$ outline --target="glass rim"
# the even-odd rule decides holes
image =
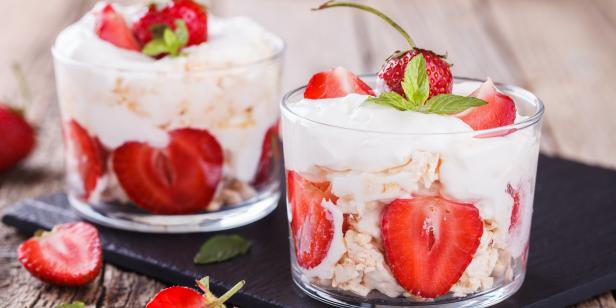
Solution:
[[[148,68],[125,68],[111,65],[90,63],[85,61],[74,59],[59,52],[55,41],[50,50],[54,60],[59,60],[69,64],[84,67],[126,72],[143,73],[197,73],[220,72],[231,71],[239,69],[243,69],[253,67],[279,59],[283,56],[287,48],[287,42],[281,37],[272,33],[269,34],[277,41],[274,45],[275,48],[272,54],[253,61],[234,65],[227,67],[207,67],[188,70],[183,69],[181,70],[154,69]]]
[[[462,131],[436,132],[400,132],[381,130],[373,130],[347,127],[339,125],[330,124],[306,117],[295,112],[289,107],[289,99],[296,94],[305,90],[306,85],[301,86],[286,93],[281,99],[280,104],[282,112],[287,112],[303,120],[317,125],[322,126],[349,131],[364,133],[405,136],[419,136],[442,135],[489,135],[504,131],[517,130],[521,130],[539,123],[543,117],[545,110],[543,101],[533,93],[521,87],[498,82],[494,82],[498,90],[503,91],[507,94],[513,94],[515,91],[515,97],[522,97],[535,105],[535,110],[533,114],[527,118],[519,122],[504,126],[489,129]],[[485,80],[467,77],[454,76],[454,81],[466,81],[483,83]],[[359,78],[375,78],[377,74],[361,74]]]

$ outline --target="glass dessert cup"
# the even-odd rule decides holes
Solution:
[[[65,145],[66,189],[71,205],[87,219],[107,226],[134,231],[162,233],[179,233],[224,230],[244,225],[262,218],[275,209],[279,198],[280,153],[278,139],[278,108],[284,43],[280,39],[271,56],[249,63],[217,68],[190,67],[187,63],[163,70],[156,66],[151,69],[122,68],[88,63],[69,58],[52,48]]]
[[[525,276],[542,118],[544,110],[542,102],[530,92],[515,86],[499,85],[497,89],[514,99],[520,119],[512,125],[476,131],[415,133],[367,130],[326,123],[297,111],[292,105],[302,100],[305,87],[289,92],[281,102],[281,135],[283,140],[287,187],[287,206],[289,219],[292,275],[294,283],[306,294],[325,303],[341,307],[386,307],[440,305],[448,307],[476,307],[493,305],[509,297],[521,287]],[[450,246],[438,234],[459,234],[467,230],[469,212],[476,217],[480,236],[471,260],[461,266],[461,274],[443,295],[423,297],[402,287],[389,262],[419,246],[411,239],[430,239],[429,248],[437,247],[430,260],[437,267],[447,263],[458,264],[456,260],[448,260],[452,253],[441,253]],[[399,234],[411,234],[414,229],[400,233],[399,215],[392,208],[400,209],[400,199],[403,206],[415,206],[424,200],[440,200],[432,209],[444,206],[437,216],[428,216],[415,236],[399,241]],[[455,78],[454,93],[466,95],[481,85],[482,81],[465,78]],[[361,78],[374,88],[376,76]],[[398,273],[407,271],[397,262]],[[314,114],[325,116],[326,111],[318,110]],[[352,114],[359,120],[365,119],[357,114]],[[440,219],[439,225],[429,219]]]

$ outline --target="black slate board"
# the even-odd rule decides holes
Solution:
[[[497,306],[504,307],[555,307],[573,304],[616,288],[616,172],[564,160],[540,156],[527,276],[524,285],[515,295]],[[257,223],[230,231],[239,234],[252,241],[253,247],[249,254],[226,263],[202,266],[192,264],[192,258],[202,242],[213,234],[166,235],[135,233],[99,226],[104,248],[106,261],[127,269],[142,273],[168,283],[192,286],[195,279],[209,274],[213,279],[212,290],[219,293],[243,278],[248,284],[234,299],[234,304],[244,307],[323,307],[324,305],[306,296],[294,286],[290,276],[288,233],[285,205],[282,201],[277,210]],[[25,233],[31,233],[39,228],[49,228],[56,224],[79,219],[76,213],[71,210],[64,194],[58,193],[53,195],[23,201],[8,209],[2,219],[4,223],[15,227]]]

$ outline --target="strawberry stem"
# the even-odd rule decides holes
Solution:
[[[336,2],[335,0],[331,0],[321,5],[317,8],[311,9],[314,11],[326,9],[336,7],[350,7],[355,8],[369,12],[381,18],[397,30],[405,39],[412,49],[416,47],[415,43],[407,32],[393,20],[380,11],[372,7],[356,3],[346,2]]]
[[[27,80],[23,71],[19,63],[14,62],[11,67],[18,83],[19,89],[20,94],[22,99],[21,106],[20,110],[23,112],[30,104],[31,100],[31,92]]]
[[[226,293],[219,297],[217,301],[219,304],[223,304],[225,302],[236,293],[245,285],[245,281],[243,280],[234,285],[230,290],[229,289]]]

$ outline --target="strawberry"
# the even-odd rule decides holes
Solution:
[[[478,98],[487,102],[489,104],[469,109],[456,116],[461,119],[475,130],[481,130],[494,128],[509,125],[514,123],[516,116],[516,107],[514,101],[508,96],[497,91],[491,79],[489,79],[476,90],[469,95]]]
[[[304,98],[309,99],[321,99],[343,97],[351,93],[354,93],[374,96],[375,95],[372,89],[358,77],[348,70],[342,67],[338,67],[318,73],[312,76],[304,92]]]
[[[148,9],[132,27],[132,30],[143,45],[145,45],[153,39],[152,31],[156,29],[156,26],[165,25],[173,29],[176,27],[174,20],[181,19],[186,23],[189,35],[189,39],[186,46],[197,45],[207,41],[207,12],[204,7],[192,0],[174,0],[159,10],[155,5],[150,5]]]
[[[154,148],[145,143],[137,142],[129,142],[116,149],[112,155],[113,169],[121,185],[131,200],[144,209],[156,214],[188,214],[207,209],[216,191],[222,176],[223,151],[221,146],[214,136],[205,130],[186,128],[169,131],[170,143],[164,148]]]
[[[483,225],[477,209],[471,204],[459,203],[432,196],[407,199],[398,199],[389,204],[385,209],[382,216],[381,228],[386,261],[396,279],[403,288],[414,295],[426,298],[434,298],[445,294],[459,279],[471,261],[480,243],[480,239],[483,232]]]
[[[508,184],[507,187],[507,193],[510,194],[513,200],[513,203],[511,216],[509,229],[509,233],[512,233],[514,229],[519,228],[520,222],[521,209],[520,206],[520,196],[519,191],[514,189],[511,185],[512,184]]]
[[[253,182],[256,186],[266,183],[270,180],[272,171],[271,169],[271,165],[273,161],[279,159],[280,154],[278,141],[279,139],[278,135],[279,129],[279,120],[273,126],[268,129],[265,135],[262,147],[262,150],[256,174]]]
[[[223,303],[227,300],[245,285],[245,281],[241,281],[219,298],[212,294],[209,288],[209,278],[206,277],[197,282],[197,286],[205,293],[202,294],[189,287],[175,286],[164,289],[157,293],[146,306],[146,308],[222,308],[226,307]]]
[[[19,111],[15,110],[0,103],[0,172],[6,170],[15,165],[29,155],[33,149],[36,143],[35,132],[32,126],[24,119],[23,114]]]
[[[386,60],[378,74],[379,77],[388,89],[395,92],[404,97],[406,97],[401,85],[404,78],[407,65],[416,55],[422,54],[426,62],[426,72],[428,76],[429,88],[429,98],[441,94],[448,94],[452,92],[453,83],[453,79],[449,64],[445,61],[445,57],[428,50],[417,48],[414,42],[408,33],[400,26],[390,18],[383,13],[371,7],[362,4],[346,2],[329,1],[314,10],[319,10],[337,7],[350,7],[355,8],[369,12],[383,19],[401,34],[410,46],[409,50],[402,52],[396,52]]]
[[[333,218],[331,213],[325,208],[321,204],[324,199],[335,203],[336,199],[330,191],[330,184],[326,182],[320,183],[316,183],[306,180],[298,174],[292,171],[287,171],[287,182],[288,200],[291,206],[291,228],[298,264],[304,268],[310,269],[320,264],[327,254],[329,250],[333,236],[334,231]]]
[[[33,237],[21,244],[18,248],[18,259],[27,270],[34,276],[44,281],[54,284],[68,286],[81,286],[89,283],[96,278],[102,267],[102,256],[101,245],[97,229],[89,223],[81,222],[74,222],[55,226],[50,232],[39,232]]]
[[[96,187],[98,180],[105,175],[106,167],[107,154],[98,138],[91,136],[79,123],[73,120],[64,123],[63,131],[66,145],[65,149],[67,157],[76,162],[78,172],[82,181],[82,193],[81,197],[85,200],[89,199],[92,192]]]
[[[140,51],[141,49],[139,44],[133,35],[122,16],[116,12],[111,4],[107,4],[96,16],[96,33],[101,39],[111,43],[117,47],[129,50]]]

